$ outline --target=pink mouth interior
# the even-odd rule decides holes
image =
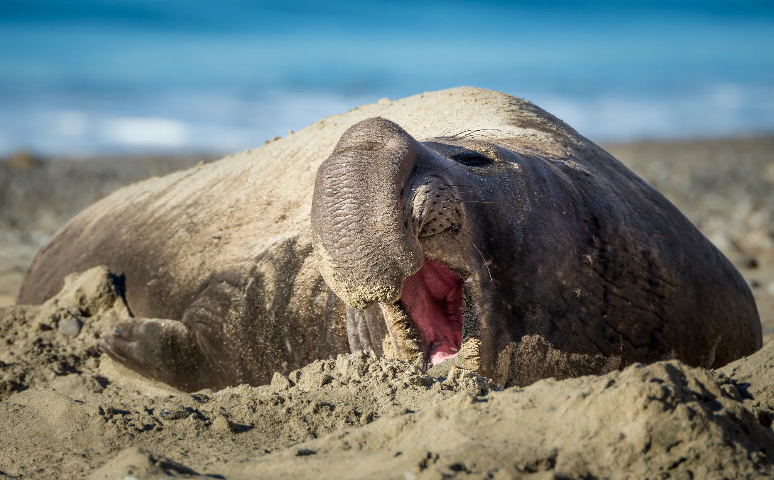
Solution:
[[[463,296],[463,280],[442,263],[425,258],[422,268],[415,274],[407,278],[404,282],[401,298],[404,307],[417,326],[427,347],[429,360],[434,367],[447,359],[457,356],[461,346],[463,318],[462,312]]]

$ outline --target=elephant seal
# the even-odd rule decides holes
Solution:
[[[761,346],[761,328],[753,296],[735,268],[670,202],[603,150],[533,104],[502,93],[472,88],[458,88],[365,106],[320,121],[295,134],[255,150],[119,190],[76,216],[38,253],[23,284],[18,303],[39,303],[58,292],[66,275],[102,264],[125,278],[125,298],[132,312],[101,344],[106,353],[139,372],[185,390],[269,382],[273,372],[296,369],[313,360],[364,347],[431,367],[449,359],[506,385],[523,385],[547,376],[563,377],[604,372],[630,363],[675,358],[694,366],[717,367],[753,352]]]

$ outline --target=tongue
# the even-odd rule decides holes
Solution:
[[[407,278],[404,282],[401,298],[401,302],[416,325],[428,350],[428,357],[433,366],[458,355],[462,340],[462,279],[446,266],[425,257],[422,268],[415,274]]]

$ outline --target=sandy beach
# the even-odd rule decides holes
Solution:
[[[721,0],[505,2],[501,1],[327,2],[11,0],[0,7],[0,100],[0,480],[339,479],[430,480],[677,480],[774,479],[774,54],[774,2]]]
[[[612,144],[603,146],[672,201],[739,269],[754,293],[764,331],[764,350],[715,372],[670,361],[647,366],[633,365],[606,375],[564,380],[545,379],[525,388],[502,389],[493,382],[463,369],[442,367],[424,373],[409,365],[360,352],[314,363],[287,375],[275,374],[270,385],[186,394],[143,378],[107,358],[97,347],[97,338],[127,311],[104,269],[97,268],[70,278],[61,293],[41,306],[14,306],[23,276],[38,249],[76,212],[124,185],[215,159],[211,157],[157,157],[97,159],[36,159],[22,154],[0,163],[0,303],[0,427],[0,478],[197,478],[404,478],[769,478],[774,472],[774,388],[774,156],[774,137]]]

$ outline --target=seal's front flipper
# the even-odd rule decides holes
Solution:
[[[160,380],[168,384],[186,391],[195,391],[213,386],[210,366],[197,346],[190,331],[182,322],[171,320],[132,318],[117,323],[112,333],[103,335],[99,343],[101,349],[114,359],[143,375]]]
[[[346,306],[346,325],[350,351],[354,352],[358,350],[370,349],[380,356],[384,355],[383,346],[385,339],[389,339],[386,325],[380,306],[377,304],[366,309],[361,310]]]
[[[219,389],[242,384],[261,385],[269,383],[274,372],[288,373],[315,360],[347,352],[344,305],[328,288],[320,275],[309,244],[290,238],[271,246],[252,261],[230,266],[212,277],[184,311],[180,320],[130,319],[119,323],[114,333],[103,336],[102,348],[113,358],[142,374],[187,391],[195,391],[205,388]]]

